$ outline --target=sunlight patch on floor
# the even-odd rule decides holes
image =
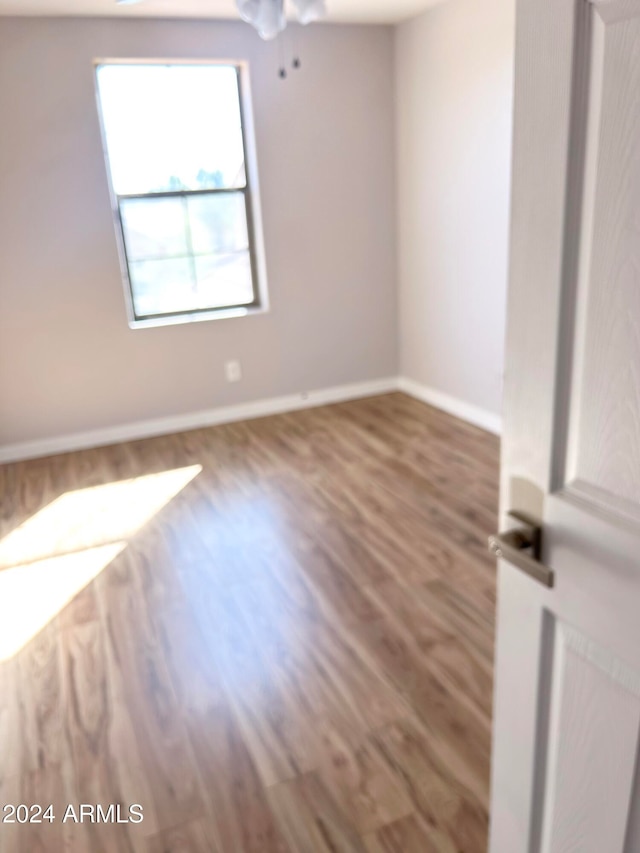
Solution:
[[[14,655],[36,635],[127,546],[125,541],[58,556],[21,566],[10,568],[0,572],[0,661],[6,660]]]
[[[202,471],[201,465],[195,465],[65,493],[42,509],[5,537],[0,543],[0,569],[127,539],[136,532]]]
[[[128,540],[201,472],[202,466],[194,465],[65,493],[35,514],[0,541],[0,662],[12,657],[46,626],[62,609],[126,548]]]

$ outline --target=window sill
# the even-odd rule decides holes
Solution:
[[[212,310],[150,318],[129,320],[128,326],[133,329],[188,324],[216,320],[237,318],[266,313],[269,311],[268,306],[262,305],[260,306],[216,309]]]

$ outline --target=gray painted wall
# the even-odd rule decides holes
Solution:
[[[284,83],[277,78],[278,48],[261,42],[248,26],[233,22],[0,18],[0,445],[45,438],[397,374],[396,256],[393,30],[386,27],[313,25],[299,35],[304,68]],[[214,58],[246,59],[250,61],[271,310],[267,315],[130,331],[127,323],[95,102],[92,60],[99,57]],[[232,386],[225,382],[222,363],[230,357],[242,361],[243,381]]]
[[[432,389],[495,414],[500,413],[505,333],[512,111],[514,36],[514,0],[451,0],[398,27],[396,34],[397,84],[398,230],[400,329],[400,374]]]

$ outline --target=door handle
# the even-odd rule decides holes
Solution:
[[[554,572],[540,561],[541,549],[542,529],[535,520],[523,513],[512,511],[508,515],[517,522],[517,526],[503,533],[489,537],[489,549],[496,557],[501,558],[512,564],[543,585],[550,588],[554,587]]]

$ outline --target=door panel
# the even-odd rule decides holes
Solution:
[[[640,675],[573,628],[559,622],[556,626],[553,671],[554,688],[551,703],[547,767],[545,821],[543,851],[585,851],[623,853],[629,808],[634,794],[636,760],[640,727]]]
[[[556,587],[546,590],[502,560],[499,566],[490,849],[501,853],[640,853],[640,408],[640,0],[517,0],[516,56],[511,247],[503,433],[501,508],[505,526],[510,509],[537,515],[543,527],[542,560],[555,571]]]
[[[640,517],[640,288],[637,280],[640,269],[640,27],[640,2],[593,3],[590,15],[591,41],[586,78],[588,87],[584,122],[586,150],[581,221],[574,224],[581,231],[575,323],[575,350],[571,380],[570,436],[565,478],[570,488],[609,510]]]

